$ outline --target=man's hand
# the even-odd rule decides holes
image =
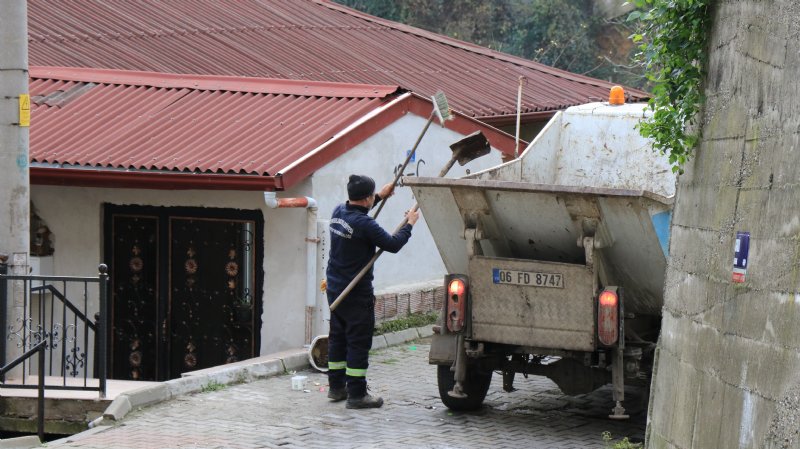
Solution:
[[[390,197],[394,194],[394,186],[392,183],[388,183],[382,187],[378,193],[381,199],[386,199]]]
[[[405,212],[405,215],[409,224],[414,225],[417,221],[419,218],[419,211],[415,209],[411,209],[411,210]]]

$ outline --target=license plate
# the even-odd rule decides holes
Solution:
[[[497,268],[493,268],[493,282],[496,284],[507,284],[529,286],[536,287],[559,288],[564,288],[564,276],[559,273],[531,272],[524,271],[506,270]]]

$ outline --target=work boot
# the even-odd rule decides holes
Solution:
[[[380,408],[383,404],[383,400],[381,397],[377,397],[367,394],[365,396],[358,398],[350,398],[347,400],[346,407],[348,409],[356,409],[375,408]]]
[[[347,399],[347,393],[346,388],[342,387],[343,388],[330,388],[328,392],[327,397],[333,402],[339,402],[343,400]]]

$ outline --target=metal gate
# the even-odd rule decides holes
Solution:
[[[165,208],[106,205],[106,251],[110,253],[112,285],[109,376],[116,379],[161,380],[179,377],[181,373],[237,361],[259,354],[261,297],[263,222],[260,212],[220,209]]]

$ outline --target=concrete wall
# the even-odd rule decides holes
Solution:
[[[800,76],[800,54],[796,45],[800,27],[800,4],[790,0],[768,2],[752,1],[714,1],[708,77],[706,81],[707,103],[702,122],[703,138],[698,153],[679,182],[671,234],[670,259],[667,273],[664,318],[649,412],[648,448],[800,448],[800,231],[800,155],[798,133],[800,126]],[[751,239],[746,283],[731,283],[735,234],[740,231],[750,231]]]
[[[97,265],[103,262],[103,204],[184,207],[228,208],[261,211],[265,221],[264,252],[264,290],[261,338],[261,354],[302,346],[305,342],[305,314],[308,270],[306,258],[309,212],[305,209],[271,209],[266,207],[262,192],[202,191],[166,191],[139,189],[106,189],[71,187],[33,186],[31,198],[37,212],[53,233],[55,252],[52,258],[52,272],[47,274],[84,276],[97,274]],[[399,120],[320,170],[298,186],[287,192],[279,192],[278,197],[310,196],[318,200],[317,233],[311,236],[323,239],[318,248],[317,270],[312,283],[316,303],[313,335],[328,333],[326,298],[318,287],[325,274],[327,220],[335,206],[346,199],[346,182],[350,172],[372,175],[380,185],[391,181],[395,165],[401,164],[425,123],[425,119],[410,115]],[[387,254],[376,264],[376,288],[380,291],[392,291],[408,284],[437,280],[440,284],[445,269],[423,221],[415,226],[411,243],[398,254]],[[435,176],[451,155],[449,145],[464,136],[432,125],[418,149],[419,175]],[[403,219],[403,213],[415,203],[408,188],[398,188],[397,193],[387,204],[378,219],[389,232]],[[477,170],[500,162],[499,151],[493,153],[465,167],[455,166],[450,173],[454,176],[464,175],[467,169]],[[93,314],[97,307],[96,295],[92,295],[89,313]],[[406,173],[417,172],[417,163],[407,167]]]

